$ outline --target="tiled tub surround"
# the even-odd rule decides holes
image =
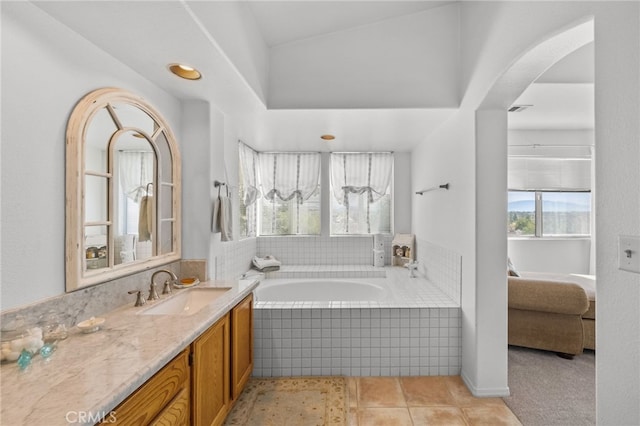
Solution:
[[[462,259],[460,254],[452,250],[437,245],[421,239],[417,239],[417,247],[418,273],[437,285],[440,289],[452,299],[460,303]]]
[[[26,370],[20,371],[16,363],[2,365],[0,369],[2,407],[0,413],[0,425],[45,425],[94,424],[103,414],[108,418],[109,412],[253,290],[258,283],[245,281],[202,282],[201,286],[232,287],[226,294],[195,314],[177,319],[171,315],[137,315],[141,308],[135,308],[132,303],[104,315],[106,320],[103,330],[92,334],[81,334],[77,328],[71,329],[69,337],[61,342],[51,357],[46,360],[37,355]]]
[[[257,255],[261,257],[273,255],[285,265],[373,265],[373,236],[285,236],[257,237]],[[391,243],[393,235],[384,235],[385,264],[391,264]]]
[[[451,299],[432,283],[422,278],[409,278],[407,269],[399,267],[384,267],[387,278],[370,278],[372,282],[389,286],[389,296],[382,301],[268,302],[258,300],[255,304],[254,319],[254,376],[338,375],[358,376],[459,375],[461,367],[461,316],[459,303]]]
[[[213,279],[236,279],[252,267],[252,260],[256,253],[257,242],[255,236],[237,241],[220,242],[221,247],[213,262],[213,266],[211,274]]]

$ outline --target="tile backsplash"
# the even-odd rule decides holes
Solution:
[[[442,247],[422,239],[417,239],[417,259],[419,263],[418,270],[422,274],[430,281],[436,285],[453,300],[460,303],[461,283],[462,258],[460,254],[450,249]]]
[[[268,255],[274,256],[285,265],[373,265],[373,236],[282,236],[280,237],[257,237],[257,255],[261,257]],[[384,235],[385,264],[390,264],[391,258],[391,241],[394,235]]]
[[[135,296],[127,293],[131,290],[141,290],[147,296],[152,274],[156,271],[166,269],[175,273],[179,278],[195,276],[202,280],[207,279],[206,260],[182,260],[100,284],[39,301],[32,304],[11,309],[1,312],[0,322],[3,328],[10,325],[16,317],[22,316],[28,325],[36,325],[39,319],[54,311],[69,327],[93,316],[99,316],[130,303],[133,307]],[[160,292],[162,289],[158,278],[157,282]]]

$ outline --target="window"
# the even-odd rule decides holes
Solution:
[[[557,147],[535,145],[530,147],[517,146],[511,147],[508,166],[508,236],[519,236],[544,237],[551,236],[589,236],[591,227],[591,149],[585,146]]]
[[[239,147],[240,227],[242,237],[262,235],[321,235],[321,211],[329,215],[332,235],[391,233],[392,201],[391,179],[393,174],[393,153],[332,153],[326,166],[330,169],[331,188],[325,189],[331,192],[329,205],[321,206],[320,170],[322,165],[321,153],[299,152],[257,152],[241,142]]]
[[[330,158],[331,180],[331,235],[360,234],[391,233],[391,181],[393,166],[393,153],[332,153]]]
[[[258,154],[259,166],[259,178],[260,188],[263,195],[259,217],[260,235],[301,235],[320,234],[320,186],[319,182],[321,162],[321,153],[289,152],[282,152],[274,153],[262,152]]]
[[[517,191],[510,191],[508,195],[508,236],[583,236],[590,235],[591,209],[591,192],[547,192],[537,191],[533,192]]]
[[[258,153],[244,143],[240,142],[239,145],[239,207],[240,213],[239,217],[240,227],[240,238],[253,237],[257,235],[257,200],[259,196],[257,178],[257,173]]]
[[[321,153],[297,152],[257,152],[241,142],[239,146],[240,208],[240,220],[241,236],[246,237],[260,235],[311,235],[320,234],[320,179]]]

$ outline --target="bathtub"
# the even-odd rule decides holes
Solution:
[[[255,299],[259,302],[321,302],[344,301],[383,301],[387,295],[386,280],[374,279],[348,280],[340,279],[268,279],[262,281],[255,293]]]
[[[461,314],[459,302],[452,300],[425,279],[409,279],[405,269],[390,268],[386,278],[290,278],[262,280],[254,293],[254,377],[333,375],[364,376],[459,375],[461,368]]]

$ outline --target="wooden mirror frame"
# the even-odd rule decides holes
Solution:
[[[81,99],[72,112],[68,121],[66,137],[66,242],[65,246],[66,290],[68,292],[108,281],[175,261],[181,259],[181,161],[176,139],[164,118],[144,99],[125,90],[116,88],[102,88],[91,92]],[[173,222],[171,229],[171,252],[153,255],[149,258],[125,263],[115,264],[111,253],[106,267],[92,270],[88,273],[86,268],[85,233],[85,140],[89,126],[96,113],[104,108],[111,109],[113,104],[125,104],[136,107],[148,115],[154,122],[154,131],[151,135],[136,127],[125,127],[115,118],[116,133],[126,131],[136,132],[145,137],[155,151],[157,165],[162,163],[155,141],[163,134],[171,157],[171,181],[159,183],[171,187],[171,218],[163,220]],[[107,220],[103,223],[107,228],[112,227],[114,215],[111,165],[109,165],[104,177],[107,178]],[[113,252],[114,248],[113,229],[107,231],[107,242],[109,251]],[[155,216],[159,218],[158,213],[160,201],[156,201]],[[161,245],[161,238],[156,234],[156,244]],[[156,231],[160,228],[159,219],[154,225]],[[110,140],[106,140],[107,148]],[[156,171],[154,183],[158,175]]]

